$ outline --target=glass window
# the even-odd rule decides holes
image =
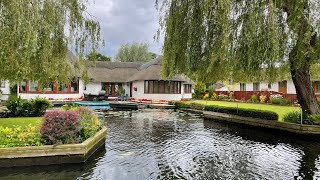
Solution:
[[[77,92],[78,90],[78,82],[74,81],[72,81],[71,84],[71,92]]]
[[[187,93],[191,93],[192,85],[187,84],[183,86],[185,86],[185,91],[183,92]]]
[[[268,83],[268,89],[271,89],[272,88],[272,84],[270,83]]]
[[[117,96],[118,94],[119,86],[120,85],[116,84],[114,86],[114,91]]]
[[[38,91],[38,83],[36,82],[29,82],[29,91],[35,92]]]
[[[59,92],[67,92],[68,90],[67,84],[59,84]]]
[[[145,81],[144,84],[145,82],[145,88],[144,89],[145,93],[149,93],[149,81]]]
[[[260,91],[260,83],[258,82],[254,83],[253,84],[253,91]]]
[[[22,92],[26,92],[26,81],[22,81],[20,87],[20,91]]]
[[[165,81],[160,81],[160,93],[163,93],[161,94],[165,93]]]
[[[158,81],[154,81],[154,92],[152,93],[159,93],[159,82]]]
[[[43,84],[43,91],[46,92],[52,92],[53,90],[53,83],[49,83],[51,84]]]
[[[168,81],[165,81],[165,92],[167,95],[170,91],[170,85]]]
[[[106,90],[107,86],[107,83],[105,82],[101,82],[101,89],[102,91],[106,91],[107,89]]]
[[[246,91],[246,84],[244,83],[240,83],[240,91]]]

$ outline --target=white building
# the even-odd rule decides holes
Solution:
[[[144,64],[140,63],[105,62],[99,61],[94,64],[96,65],[87,65],[87,72],[90,82],[86,86],[84,82],[79,76],[66,84],[52,83],[48,85],[41,85],[35,82],[27,81],[22,81],[18,87],[18,95],[24,99],[32,99],[38,97],[42,97],[51,100],[81,100],[86,97],[90,99],[97,96],[102,93],[107,95],[109,100],[115,99],[119,93],[118,89],[124,89],[127,96],[136,99],[159,100],[171,100],[192,99],[192,88],[193,82],[185,76],[181,75],[166,80],[162,79],[160,75],[162,58],[160,57],[152,61]]]

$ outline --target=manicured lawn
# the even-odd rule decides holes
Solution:
[[[300,108],[298,107],[286,106],[281,106],[262,104],[243,103],[232,102],[218,101],[208,101],[201,100],[197,100],[193,101],[189,101],[192,102],[210,105],[216,105],[230,107],[237,107],[237,104],[239,108],[257,109],[262,110],[267,110],[275,112],[279,115],[279,121],[282,121],[285,114],[292,111],[300,111]]]
[[[21,117],[17,118],[0,118],[0,126],[4,127],[8,127],[13,128],[15,126],[25,127],[29,125],[30,123],[33,126],[40,126],[42,118],[43,117]]]

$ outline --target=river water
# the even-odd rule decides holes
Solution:
[[[141,110],[137,111],[110,111],[104,114],[106,120],[108,132],[106,145],[93,155],[86,163],[73,165],[62,165],[27,167],[11,168],[0,168],[0,179],[31,179],[35,180],[42,179],[96,179],[119,180],[126,179],[130,180],[159,179],[270,179],[320,179],[320,141],[299,138],[264,130],[255,130],[251,128],[226,124],[205,120],[199,115],[180,111],[166,110]]]

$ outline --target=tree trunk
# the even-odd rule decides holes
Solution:
[[[291,73],[292,79],[296,89],[296,92],[299,104],[304,111],[305,112],[309,114],[315,114],[320,113],[320,107],[317,101],[317,100],[312,84],[309,71],[311,67],[307,66],[306,68],[306,66],[296,69],[291,66]]]

